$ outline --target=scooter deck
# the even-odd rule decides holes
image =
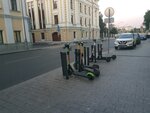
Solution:
[[[90,75],[92,76],[88,76],[86,75],[91,72],[83,71],[80,72],[76,71],[75,70],[74,75],[79,76],[86,78],[90,79],[88,80],[92,80],[96,77],[93,75],[94,76]]]
[[[72,74],[79,76],[82,76],[88,78],[86,75],[87,73],[87,71],[82,71],[80,72],[76,71]]]

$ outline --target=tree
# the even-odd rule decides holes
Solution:
[[[99,16],[99,21],[100,33],[100,37],[104,38],[103,37],[103,35],[105,31],[106,24],[103,22],[102,15]]]
[[[111,34],[117,34],[118,32],[117,28],[115,27],[113,27],[110,31]]]
[[[144,24],[146,28],[146,30],[149,30],[150,28],[150,10],[149,10],[145,13],[144,18]]]

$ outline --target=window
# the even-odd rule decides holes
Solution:
[[[54,15],[54,20],[55,24],[58,24],[58,15]]]
[[[31,3],[31,7],[32,13],[32,17],[33,29],[36,29],[35,19],[34,6],[32,1]]]
[[[81,38],[85,37],[84,36],[84,31],[82,29],[81,34]]]
[[[76,37],[76,32],[74,30],[74,40]]]
[[[44,41],[45,37],[45,34],[43,33],[41,33],[41,37]]]
[[[84,8],[85,10],[85,15],[86,13],[86,4]]]
[[[90,10],[90,6],[89,9],[89,15],[91,15]]]
[[[42,15],[43,24],[43,28],[46,28],[45,21],[45,13],[43,3],[41,3]]]
[[[71,22],[73,25],[73,15],[71,15]]]
[[[88,34],[88,33],[87,31],[86,34],[86,38]]]
[[[15,43],[21,43],[21,32],[19,31],[14,31],[14,35]]]
[[[89,33],[89,39],[91,36],[91,30]]]
[[[53,0],[53,9],[57,9],[58,1],[59,0]]]
[[[73,8],[73,4],[72,0],[70,0],[70,6],[72,10]]]
[[[97,10],[95,10],[95,17],[97,17]]]
[[[0,30],[0,44],[3,44],[3,32],[4,31]]]
[[[41,12],[40,3],[38,3],[38,13],[39,19],[40,29],[42,29],[42,25]]]
[[[82,17],[80,17],[80,24],[82,27]]]
[[[28,14],[30,18],[31,22],[30,25],[31,23],[31,29],[35,29],[36,28],[35,23],[34,9],[34,7],[33,2],[28,2]]]
[[[82,4],[80,2],[80,11],[82,14]]]
[[[90,23],[91,20],[89,18],[89,27],[91,27],[91,21]]]
[[[2,0],[0,0],[0,10],[2,7]]]
[[[87,19],[85,17],[85,26],[87,26]]]
[[[32,38],[34,44],[35,42],[35,35],[36,34],[32,33]]]
[[[13,11],[17,11],[17,1],[15,0],[11,0],[11,7]]]

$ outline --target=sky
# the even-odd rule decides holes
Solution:
[[[133,27],[139,28],[142,24],[144,20],[145,11],[146,13],[148,9],[149,11],[150,9],[150,0],[99,0],[99,5],[100,11],[103,15],[103,19],[106,18],[104,14],[106,8],[111,7],[113,8],[115,12],[113,18],[114,16],[114,23],[116,27],[132,26]]]

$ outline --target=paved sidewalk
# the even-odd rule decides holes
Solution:
[[[16,53],[29,51],[33,51],[47,48],[59,47],[62,46],[63,43],[55,43],[51,44],[36,44],[27,48],[28,47],[16,47],[10,48],[12,47],[8,48],[4,49],[6,48],[3,49],[0,49],[0,55],[7,54]]]
[[[117,59],[108,63],[104,61],[98,61],[101,71],[101,76],[93,81],[90,81],[85,78],[77,77],[73,77],[69,80],[65,80],[62,76],[61,68],[59,68],[32,79],[11,87],[0,91],[0,113],[150,113],[150,82],[150,52],[149,54],[150,47],[149,45],[150,41],[145,42],[145,44],[139,45],[136,49],[130,50],[120,50],[116,51],[117,56],[118,55]]]
[[[137,50],[132,50],[132,55],[134,56],[130,57],[131,53],[130,51],[123,51],[130,56],[118,56],[116,60],[110,62],[109,64],[104,61],[100,61],[101,76],[93,81],[90,81],[84,78],[77,77],[73,77],[68,80],[63,79],[62,75],[61,68],[49,72],[37,77],[14,86],[4,90],[0,91],[0,113],[150,113],[150,81],[149,71],[150,63],[150,58],[144,56],[150,56],[150,52],[140,57],[136,51],[141,48],[137,48]],[[118,51],[117,54],[121,55],[122,51]],[[144,53],[142,50],[138,53]],[[144,64],[142,67],[139,65]]]
[[[42,49],[56,47],[60,47],[61,46],[62,47],[64,43],[67,43],[65,42],[61,41],[63,42],[57,41],[59,42],[55,41],[52,41],[54,42],[43,42],[35,43],[32,45],[28,45],[28,47],[24,44],[23,43],[19,44],[14,45],[16,44],[8,45],[10,44],[6,45],[1,45],[0,48],[0,55],[4,54],[8,54],[21,52],[32,51]],[[105,41],[108,39],[106,38],[103,40]],[[91,40],[89,40],[89,42],[94,42]],[[88,41],[86,40],[85,40],[83,41]],[[113,39],[112,37],[111,39]]]

